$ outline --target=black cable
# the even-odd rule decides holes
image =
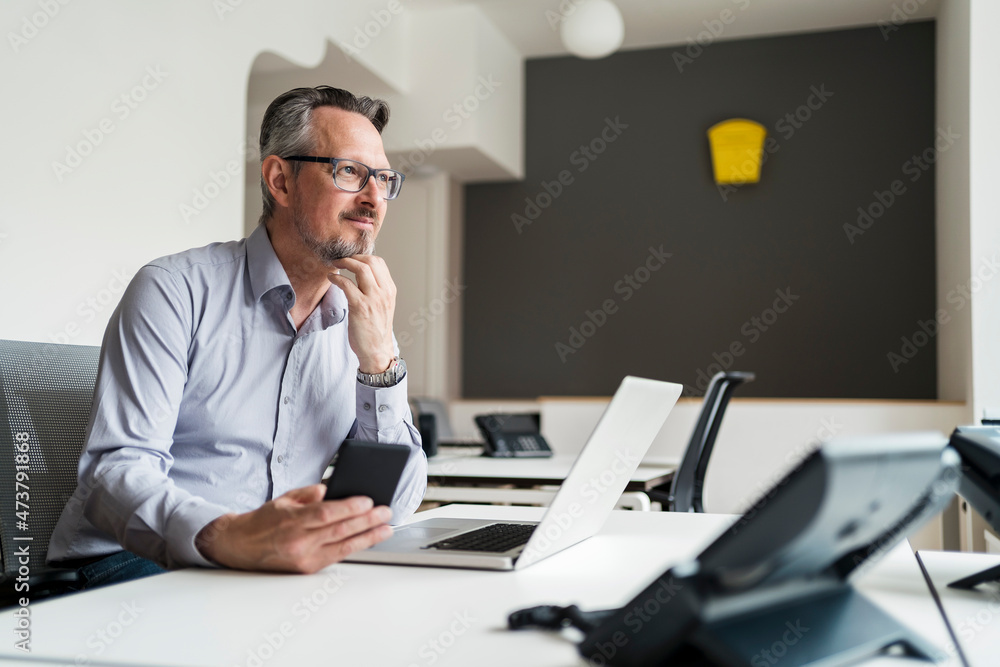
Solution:
[[[564,607],[553,605],[543,605],[515,611],[508,616],[508,627],[512,630],[531,628],[537,628],[559,630],[568,627],[575,627],[588,634],[606,618],[619,610],[616,609],[600,610],[585,612],[575,605]]]

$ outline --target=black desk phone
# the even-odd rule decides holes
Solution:
[[[1000,425],[984,420],[984,426],[959,426],[951,435],[950,444],[961,456],[961,475],[958,492],[989,524],[994,531],[1000,532]],[[949,588],[972,589],[982,583],[1000,581],[1000,564],[950,583]]]
[[[484,455],[494,457],[552,457],[552,451],[548,444],[540,433],[538,416],[531,414],[508,414],[496,413],[476,416],[474,420],[484,439]]]

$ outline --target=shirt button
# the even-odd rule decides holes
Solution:
[[[279,455],[276,460],[277,460],[278,463],[282,463],[283,461],[283,456]]]
[[[283,401],[284,404],[288,404],[290,401],[290,397],[286,396]]]
[[[384,412],[387,410],[387,406],[385,405],[381,405],[378,409],[379,412]]]
[[[363,404],[363,409],[366,410],[366,411],[371,409],[371,404],[366,402],[366,403]]]

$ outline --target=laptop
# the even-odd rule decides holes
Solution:
[[[583,541],[600,530],[681,394],[683,385],[627,376],[622,382],[540,522],[525,522],[435,518],[396,527],[392,537],[366,550],[353,554],[345,560],[352,562],[505,570],[519,570]]]

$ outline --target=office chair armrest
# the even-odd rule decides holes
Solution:
[[[40,571],[32,572],[27,578],[27,590],[18,590],[18,584],[25,584],[24,580],[19,580],[18,574],[10,573],[0,575],[0,608],[4,608],[18,605],[20,598],[25,597],[35,601],[70,591],[83,583],[83,579],[76,569],[54,568],[46,568]]]

